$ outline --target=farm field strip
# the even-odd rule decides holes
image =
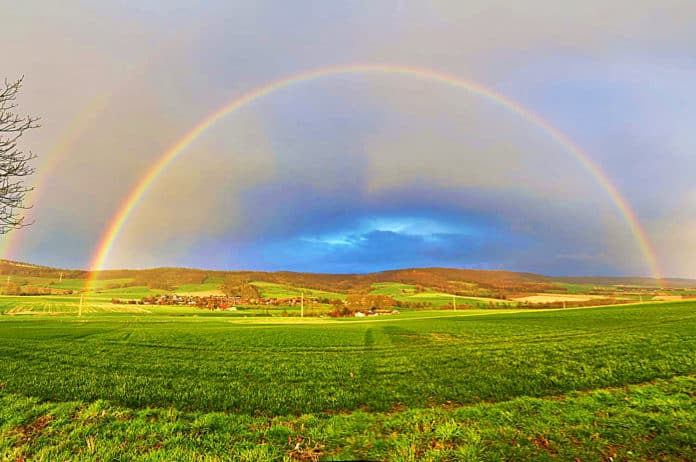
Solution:
[[[184,322],[193,322],[200,317],[200,322],[213,319],[223,320],[227,323],[242,325],[252,325],[259,328],[272,325],[334,325],[338,323],[375,323],[411,321],[415,319],[425,320],[479,316],[507,315],[527,313],[579,310],[588,310],[596,308],[604,308],[603,306],[591,307],[554,308],[544,309],[477,309],[405,311],[397,315],[371,316],[360,318],[300,317],[268,316],[253,315],[247,316],[246,311],[226,312],[212,312],[190,307],[174,306],[148,306],[148,310],[140,306],[86,303],[83,307],[84,318],[73,318],[74,322],[89,322],[100,318],[90,318],[85,315],[107,314],[112,313],[144,315],[149,314],[157,316],[182,316]],[[49,304],[37,305],[28,303],[26,308],[11,308],[3,313],[9,316],[27,314],[49,316],[53,314],[78,315],[78,304],[65,305],[60,312]],[[71,318],[67,317],[63,322],[71,322]]]
[[[546,303],[561,302],[565,301],[570,302],[581,302],[606,298],[606,296],[598,295],[576,294],[548,294],[541,293],[513,298],[512,301],[517,302],[542,303]]]
[[[5,300],[0,301],[0,314],[11,315],[47,315],[51,316],[56,315],[77,315],[81,310],[83,315],[102,313],[135,313],[142,314],[151,313],[151,311],[140,306],[124,305],[115,305],[111,303],[101,302],[85,301],[80,309],[80,302],[76,301],[68,302],[60,300],[53,301],[41,300],[27,300],[27,296],[18,301],[15,299],[9,302]]]
[[[376,283],[372,285],[371,294],[378,295],[387,295],[399,301],[415,303],[425,303],[437,307],[451,304],[454,298],[458,304],[468,304],[477,307],[493,304],[498,305],[513,305],[518,303],[514,301],[485,297],[454,295],[429,289],[419,292],[416,291],[416,286],[407,284],[393,283]]]

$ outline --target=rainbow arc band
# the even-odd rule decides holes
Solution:
[[[39,203],[41,198],[47,192],[46,179],[55,174],[56,169],[67,155],[75,149],[75,144],[106,110],[119,91],[126,87],[127,83],[137,80],[151,69],[157,59],[167,56],[167,50],[178,50],[183,43],[189,41],[193,33],[202,33],[200,24],[194,26],[191,33],[180,33],[176,35],[174,40],[164,40],[158,45],[140,61],[134,61],[130,67],[130,71],[126,73],[127,77],[122,84],[100,93],[88,100],[82,108],[69,123],[54,147],[45,154],[40,155],[41,159],[47,159],[37,169],[33,190],[24,198],[27,204]],[[21,246],[21,242],[26,233],[13,232],[3,236],[0,240],[0,258],[7,259],[16,259],[15,253]]]
[[[94,254],[90,268],[91,274],[86,287],[91,289],[98,271],[102,270],[114,243],[131,214],[150,187],[168,166],[172,162],[192,143],[216,123],[228,115],[259,99],[272,94],[277,91],[306,81],[340,75],[359,74],[379,74],[407,76],[439,83],[462,89],[496,103],[519,115],[544,131],[570,154],[590,173],[605,192],[609,195],[622,218],[630,230],[644,258],[647,268],[655,279],[662,279],[655,254],[635,214],[626,201],[604,173],[583,151],[561,132],[536,114],[526,109],[518,103],[482,85],[467,81],[455,76],[429,69],[396,65],[355,64],[342,66],[322,68],[293,75],[261,86],[231,101],[203,119],[159,157],[157,161],[140,180],[123,202],[104,233]]]
[[[89,100],[70,123],[65,131],[56,144],[47,155],[45,161],[36,169],[36,176],[33,182],[35,188],[29,192],[25,198],[25,204],[31,204],[38,203],[45,191],[48,178],[55,173],[56,168],[83,133],[94,121],[97,115],[101,113],[108,103],[108,95],[103,93]],[[4,259],[14,259],[16,250],[20,247],[23,233],[17,232],[5,234],[0,242],[0,257]],[[27,214],[27,221],[31,222],[32,217]]]

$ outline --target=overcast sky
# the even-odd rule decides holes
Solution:
[[[19,111],[42,117],[42,126],[22,138],[23,147],[38,155],[29,215],[35,224],[2,237],[5,257],[50,266],[87,268],[103,235],[126,196],[161,155],[199,121],[230,101],[269,83],[302,72],[338,65],[379,64],[426,68],[480,84],[518,103],[564,133],[599,166],[636,214],[665,275],[696,278],[696,2],[672,0],[502,1],[222,1],[194,2],[152,0],[97,2],[28,0],[3,10],[1,75],[10,80],[25,76]],[[135,208],[114,244],[106,268],[176,266],[237,269],[362,272],[413,266],[441,266],[529,271],[563,275],[651,275],[645,256],[610,196],[568,150],[528,119],[487,98],[451,86],[406,75],[356,73],[307,80],[276,91],[227,116],[188,147],[159,177]]]

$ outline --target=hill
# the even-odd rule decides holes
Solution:
[[[485,297],[502,298],[514,294],[595,292],[601,295],[608,290],[657,289],[696,288],[696,280],[684,279],[668,279],[660,281],[650,278],[622,277],[557,277],[525,272],[444,268],[411,268],[363,274],[328,274],[281,271],[277,272],[249,271],[226,271],[183,268],[167,268],[107,270],[96,273],[77,269],[63,269],[7,260],[0,260],[0,275],[11,277],[13,281],[20,279],[20,284],[69,290],[82,290],[87,280],[93,277],[96,282],[95,287],[108,290],[138,287],[160,290],[213,291],[252,283],[259,288],[280,293],[297,294],[299,289],[325,293],[330,297],[337,294],[370,293],[380,284],[390,283],[408,286],[414,293],[435,292],[466,297]]]

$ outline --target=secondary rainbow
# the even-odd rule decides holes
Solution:
[[[110,106],[111,102],[128,83],[138,80],[153,66],[153,60],[160,56],[165,56],[168,50],[180,47],[181,37],[190,37],[190,34],[182,34],[175,39],[163,42],[143,59],[132,63],[130,69],[126,74],[126,78],[120,84],[89,99],[68,125],[54,147],[45,153],[40,155],[40,160],[47,159],[38,166],[34,182],[34,189],[26,195],[25,203],[31,205],[39,202],[45,191],[46,179],[52,176],[64,158],[75,148],[75,144],[83,137],[86,132]],[[0,240],[0,259],[17,259],[16,251],[21,247],[21,242],[26,233],[12,232],[3,236]],[[27,221],[31,221],[31,215],[27,213]]]
[[[121,230],[132,212],[153,183],[166,168],[174,160],[193,142],[217,122],[226,116],[257,100],[289,86],[315,79],[344,74],[378,74],[401,75],[437,82],[459,88],[488,99],[507,108],[545,131],[579,161],[611,198],[620,214],[630,230],[644,257],[647,266],[653,278],[662,279],[655,254],[635,214],[613,184],[591,158],[562,133],[540,117],[514,101],[482,85],[467,81],[455,76],[430,69],[395,65],[381,65],[359,64],[353,65],[322,68],[297,74],[275,81],[251,91],[223,106],[202,120],[167,150],[140,180],[121,205],[102,237],[94,255],[90,268],[92,272],[87,287],[91,288],[96,272],[102,269],[109,255],[111,249]]]
[[[95,116],[101,113],[107,104],[108,94],[102,93],[89,100],[72,120],[57,143],[49,152],[44,162],[37,167],[33,190],[27,193],[24,202],[30,206],[39,202],[47,180],[54,172],[66,155],[89,126]],[[0,259],[13,259],[17,257],[16,251],[20,246],[22,238],[27,233],[12,232],[5,235],[0,245]],[[31,210],[25,216],[28,222],[32,221]],[[39,161],[43,159],[44,155],[40,155]]]

